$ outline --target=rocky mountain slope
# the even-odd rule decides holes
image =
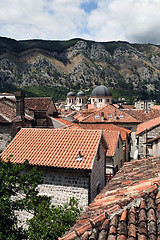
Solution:
[[[45,89],[58,89],[59,93],[56,97],[58,99],[62,98],[62,92],[66,94],[70,90],[77,91],[80,89],[89,92],[95,85],[104,84],[110,88],[115,98],[121,96],[125,96],[129,98],[150,98],[155,99],[160,103],[160,47],[155,45],[147,44],[132,44],[125,42],[105,42],[101,43],[79,39],[75,39],[67,41],[52,41],[34,40],[18,41],[11,39],[0,37],[0,91],[11,87],[24,89],[33,93],[33,89],[41,89],[45,92]]]

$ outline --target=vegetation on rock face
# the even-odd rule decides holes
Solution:
[[[81,39],[74,39],[67,41],[54,41],[34,40],[18,41],[6,38],[0,38],[0,92],[9,89],[7,85],[11,86],[11,90],[14,88],[19,88],[25,90],[29,96],[52,96],[55,100],[64,100],[68,91],[72,91],[76,92],[81,89],[87,93],[97,85],[103,84],[110,88],[115,98],[124,97],[131,103],[135,99],[155,99],[160,103],[160,47],[155,45],[147,44],[132,44],[120,41],[104,42],[100,43]]]
[[[76,200],[71,199],[69,203],[63,206],[56,207],[52,205],[50,199],[46,196],[38,196],[37,186],[42,183],[42,173],[37,170],[36,167],[32,167],[29,165],[27,160],[22,164],[19,165],[11,162],[9,157],[5,162],[0,160],[0,239],[3,240],[35,239],[39,240],[56,239],[64,234],[74,223],[80,213]],[[17,211],[21,211],[24,210],[30,213],[34,214],[34,216],[28,223],[28,229],[21,228],[20,220],[17,216]]]

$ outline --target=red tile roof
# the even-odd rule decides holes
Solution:
[[[120,136],[120,133],[119,132],[107,131],[103,131],[103,134],[105,138],[108,145],[108,149],[106,155],[107,156],[113,157],[115,153],[116,148],[118,140]]]
[[[3,152],[1,156],[4,161],[6,156],[13,155],[11,159],[12,162],[21,163],[27,158],[31,165],[48,166],[62,168],[78,169],[82,169],[91,170],[92,166],[98,147],[101,138],[107,149],[107,144],[103,137],[102,131],[98,131],[72,130],[66,130],[44,129],[37,129],[28,128],[24,129],[21,129],[9,145]],[[81,154],[83,157],[83,161],[77,161],[76,159],[79,155],[79,150],[81,150]]]
[[[54,119],[57,121],[58,121],[63,124],[67,126],[71,125],[73,123],[63,118],[57,117],[51,117]]]
[[[31,110],[38,111],[46,111],[48,110],[50,106],[53,101],[53,99],[49,97],[44,97],[42,98],[25,98],[24,103],[25,103],[25,107]]]
[[[8,123],[17,122],[21,122],[22,120],[17,117],[16,114],[16,109],[14,109],[1,102],[0,103],[0,123]],[[32,118],[30,116],[26,115],[25,114],[25,118],[28,120],[32,120]]]
[[[140,123],[140,121],[127,114],[123,111],[118,109],[111,105],[105,105],[97,109],[95,109],[94,113],[90,114],[90,115],[83,118],[84,119],[79,122],[93,123],[100,122],[107,122],[122,123]],[[101,114],[104,114],[104,120],[102,121],[101,118]]]
[[[160,193],[159,189],[160,183],[160,157],[143,159],[126,163],[123,166],[101,192],[81,215],[74,226],[61,238],[58,240],[69,240],[74,239],[78,240],[83,239],[92,239],[96,240],[103,239],[110,240],[115,239],[128,239],[132,240],[137,239],[159,239],[160,234],[159,230],[160,215],[159,217],[160,209]]]
[[[136,135],[142,134],[143,132],[147,130],[147,131],[152,129],[153,128],[154,128],[160,125],[160,117],[158,117],[153,119],[152,119],[143,123],[139,124],[137,128]]]
[[[34,111],[47,111],[49,108],[51,104],[52,102],[53,104],[53,99],[50,97],[37,97],[35,98],[25,98],[24,101],[25,108],[27,108]],[[15,103],[16,102],[16,98],[12,99],[10,99],[11,101]]]
[[[148,112],[145,111],[147,110],[140,110],[134,109],[130,110],[122,109],[122,112],[124,112],[128,114],[138,120],[142,122],[144,122],[160,116],[160,111],[156,109],[152,109],[148,110]]]
[[[84,124],[81,123],[78,125],[84,129],[89,129],[96,130],[101,129],[107,131],[117,131],[121,133],[122,140],[125,141],[126,141],[127,137],[127,133],[129,135],[131,132],[131,130],[115,125],[111,123],[104,124],[102,123],[89,123],[91,124],[83,123]]]
[[[150,109],[155,109],[160,110],[160,105],[155,105]]]

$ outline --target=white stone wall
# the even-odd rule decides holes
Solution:
[[[152,147],[153,148],[149,150],[149,154],[152,156],[160,156],[160,139],[157,139],[157,141],[154,141]]]
[[[43,169],[44,174],[43,179],[44,177],[44,182],[39,187],[39,188],[40,195],[46,195],[51,197],[52,201],[52,202],[55,206],[69,202],[70,198],[73,197],[77,199],[80,207],[84,209],[87,207],[88,203],[88,197],[89,181],[89,177],[88,173],[80,171],[72,170],[55,169],[51,168],[41,168],[42,171]]]
[[[132,161],[132,159],[135,160],[138,158],[137,140],[136,137],[137,125],[139,124],[133,123],[134,124],[130,123],[118,123],[117,125],[121,127],[123,127],[131,130],[131,136],[130,151],[130,157]]]
[[[105,152],[102,145],[100,143],[99,149],[99,153],[97,153],[93,166],[93,168],[90,179],[90,201],[94,201],[93,200],[99,192],[100,191],[104,188],[105,184]]]

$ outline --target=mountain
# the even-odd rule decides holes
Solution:
[[[0,91],[12,91],[16,89],[22,89],[30,96],[45,96],[49,95],[54,97],[55,100],[64,99],[68,91],[72,90],[76,92],[81,89],[90,95],[91,90],[97,85],[103,84],[111,89],[115,101],[120,97],[126,97],[131,102],[134,98],[147,99],[156,99],[157,102],[160,102],[160,46],[149,44],[132,44],[120,41],[116,42],[97,42],[80,39],[74,39],[66,41],[29,40],[17,41],[13,39],[0,37]]]

